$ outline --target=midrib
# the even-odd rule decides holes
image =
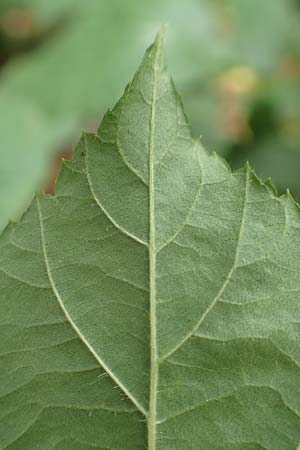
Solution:
[[[155,206],[154,183],[154,142],[155,120],[156,93],[157,83],[158,61],[161,44],[161,37],[158,38],[153,70],[153,85],[151,109],[150,131],[149,144],[149,218],[150,222],[149,235],[149,261],[150,293],[150,363],[151,367],[150,372],[150,389],[149,404],[148,427],[148,450],[156,450],[157,402],[158,367],[157,342],[156,311],[156,248],[155,225]]]

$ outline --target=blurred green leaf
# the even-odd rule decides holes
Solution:
[[[258,69],[267,70],[273,70],[278,65],[278,60],[282,55],[285,49],[285,45],[290,36],[293,31],[292,26],[292,19],[295,12],[294,2],[289,0],[229,0],[230,10],[236,28],[236,32],[233,39],[236,47],[240,55],[242,63],[247,64]]]
[[[29,102],[24,103],[12,95],[8,96],[2,95],[3,102],[0,103],[0,134],[1,138],[0,153],[0,230],[5,225],[8,219],[16,216],[31,199],[32,193],[38,188],[38,183],[42,183],[45,170],[49,164],[49,158],[52,150],[58,146],[65,136],[68,128],[70,135],[73,128],[73,124],[65,123],[63,129],[59,128],[61,124],[49,121],[44,115],[42,110],[38,109],[36,105]]]

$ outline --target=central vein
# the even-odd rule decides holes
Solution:
[[[154,152],[155,106],[157,95],[156,91],[157,83],[158,61],[160,49],[160,38],[159,36],[153,50],[156,52],[155,57],[153,71],[153,85],[151,111],[149,149],[149,207],[150,211],[149,216],[150,221],[149,238],[149,258],[150,292],[150,361],[151,368],[150,373],[150,394],[149,405],[148,428],[148,450],[156,450],[157,400],[158,370],[157,337],[156,314],[156,249],[155,226],[155,205],[154,182]]]

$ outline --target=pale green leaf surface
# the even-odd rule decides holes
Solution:
[[[55,197],[37,197],[19,223],[7,227],[0,240],[0,450],[208,450],[296,450],[300,440],[299,264],[300,216],[298,207],[289,196],[277,198],[271,187],[263,185],[248,167],[233,173],[219,157],[208,155],[199,142],[193,140],[179,98],[165,69],[161,40],[159,36],[116,107],[105,115],[97,135],[84,134],[71,162],[65,162],[58,180]]]

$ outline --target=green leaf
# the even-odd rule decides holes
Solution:
[[[9,218],[14,218],[24,210],[24,205],[28,205],[32,198],[33,194],[44,180],[44,173],[49,165],[51,153],[65,134],[68,127],[64,125],[64,131],[57,125],[55,133],[51,133],[51,128],[48,120],[43,113],[36,105],[29,102],[25,104],[18,97],[11,95],[2,95],[3,102],[0,103],[0,114],[1,118],[0,129],[1,142],[0,151],[0,231],[4,228]]]
[[[300,331],[299,280],[300,216],[298,207],[289,195],[277,198],[271,185],[262,185],[249,167],[232,173],[220,157],[208,155],[199,142],[193,139],[176,90],[166,71],[160,34],[148,51],[134,78],[113,110],[106,114],[97,134],[83,134],[71,162],[65,162],[58,180],[55,197],[38,196],[19,223],[7,226],[0,241],[0,378],[0,448],[12,450],[196,450],[296,450],[300,440]]]

